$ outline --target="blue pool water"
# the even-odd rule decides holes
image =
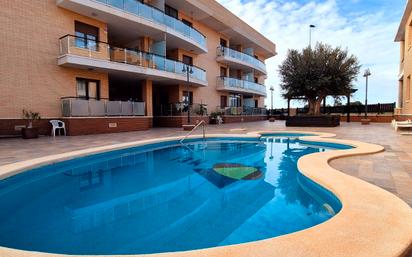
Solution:
[[[80,158],[34,169],[0,181],[0,245],[19,249],[68,254],[129,254],[177,251],[203,248],[248,242],[278,236],[307,228],[326,221],[341,209],[341,204],[332,194],[297,172],[297,161],[301,156],[331,149],[346,149],[350,147],[339,145],[308,144],[297,139],[263,137],[259,139],[210,139],[205,142],[190,140],[186,147],[174,142],[162,143],[127,149]],[[252,172],[239,178],[238,168]],[[224,173],[232,168],[236,173]]]

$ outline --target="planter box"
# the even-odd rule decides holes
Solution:
[[[190,131],[197,125],[182,125],[184,131]]]
[[[216,118],[211,118],[210,116],[209,120],[209,124],[217,124],[218,123]]]
[[[340,116],[338,115],[331,115],[327,116],[295,116],[287,117],[286,120],[286,126],[303,127],[335,127],[340,125]]]
[[[369,119],[364,119],[366,118],[362,119],[361,120],[361,124],[364,125],[369,125],[371,120]]]
[[[38,129],[36,128],[22,128],[21,133],[22,131],[22,138],[25,139],[29,139],[38,138]]]

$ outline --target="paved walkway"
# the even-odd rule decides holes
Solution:
[[[336,134],[337,138],[350,139],[379,144],[385,147],[385,152],[371,155],[343,158],[331,162],[332,166],[346,173],[360,178],[383,188],[397,195],[412,206],[412,136],[403,136],[393,130],[389,124],[372,124],[368,126],[363,126],[358,123],[342,123],[341,127],[333,128],[286,128],[283,121],[272,123],[266,121],[218,125],[209,125],[206,133],[245,133],[260,130],[293,130],[329,132]],[[92,147],[145,139],[172,136],[185,135],[184,130],[173,128],[157,128],[147,131],[67,137],[44,137],[34,140],[12,139],[0,139],[0,165],[47,155]],[[245,131],[232,132],[229,130],[243,127]]]

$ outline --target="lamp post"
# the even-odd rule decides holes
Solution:
[[[311,48],[311,44],[312,34],[312,29],[316,27],[316,26],[312,24],[310,25],[309,26],[309,48]]]
[[[270,87],[271,95],[271,107],[269,119],[270,122],[274,122],[275,121],[275,117],[273,115],[273,97],[274,87],[272,86]]]
[[[182,71],[184,74],[185,72],[187,76],[186,91],[187,95],[185,99],[185,103],[188,109],[187,110],[187,120],[189,126],[190,124],[190,103],[189,99],[190,95],[189,90],[189,82],[190,74],[193,74],[193,70],[191,65],[185,64],[184,63]]]
[[[367,111],[368,105],[367,101],[368,99],[368,78],[371,74],[370,70],[369,69],[369,68],[364,71],[363,78],[364,76],[366,80],[365,95],[365,119],[367,119],[368,109]]]
[[[270,87],[271,95],[271,115],[273,115],[273,97],[274,87],[272,86]]]

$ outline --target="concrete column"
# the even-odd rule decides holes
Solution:
[[[403,106],[403,80],[399,80],[398,96],[398,108],[402,108]]]
[[[146,116],[153,116],[153,99],[152,92],[153,90],[152,85],[152,81],[150,80],[144,80],[142,84],[142,91],[143,101],[145,102],[146,108]]]
[[[141,46],[140,46],[142,50],[146,52],[150,52],[151,45],[152,43],[152,39],[149,37],[142,37],[141,40]]]

